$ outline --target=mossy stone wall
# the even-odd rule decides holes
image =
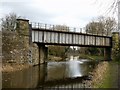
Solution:
[[[26,20],[19,19],[18,18],[17,23],[16,31],[2,31],[2,62],[5,63],[30,63],[34,65],[39,63],[39,57],[38,46],[36,44],[32,43],[31,44],[30,35],[29,29],[30,31],[29,22],[30,21]]]

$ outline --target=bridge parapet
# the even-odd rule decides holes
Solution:
[[[108,36],[102,33],[101,34],[99,33],[94,34],[96,33],[90,33],[86,32],[83,28],[76,27],[78,28],[72,27],[71,27],[64,25],[56,25],[48,24],[40,23],[32,22],[30,23],[33,29],[39,29],[48,30],[59,31],[63,31],[67,32],[65,31],[69,32],[73,32],[86,34],[95,35],[106,36]]]
[[[36,29],[40,29],[51,30],[63,31],[74,32],[81,32],[82,34],[82,28],[79,28],[69,27],[65,25],[54,25],[50,24],[38,23],[31,23],[32,27],[32,28]]]

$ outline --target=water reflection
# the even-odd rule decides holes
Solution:
[[[94,67],[94,63],[88,60],[80,60],[76,57],[73,57],[69,59],[70,60],[59,62],[49,62],[45,65],[43,65],[27,68],[29,69],[25,69],[21,71],[17,71],[9,73],[4,73],[2,74],[3,80],[3,88],[36,88],[36,87],[41,85],[45,83],[46,82],[59,80],[63,80],[67,78],[74,78],[81,77],[87,75],[88,75],[88,74],[92,69]]]
[[[82,75],[81,71],[82,71],[80,67],[80,63],[81,65],[80,61],[69,61],[68,66],[67,70],[68,69],[67,71],[69,76],[67,76],[72,78],[75,77],[81,77]],[[82,68],[82,65],[81,66]]]
[[[28,68],[30,69],[26,69],[19,71],[17,71],[9,73],[2,73],[2,78],[3,80],[2,85],[3,83],[3,88],[34,88],[38,86],[38,84],[39,84],[44,81],[45,71],[44,72],[44,67],[42,64],[39,68],[39,66],[33,67]]]
[[[91,71],[93,67],[91,67],[95,65],[93,65],[94,63],[94,62],[87,60],[81,59],[83,60],[79,60],[78,57],[71,57],[70,60],[65,61],[67,62],[49,62],[47,66],[47,74],[48,72],[46,79],[46,81],[59,80],[59,79],[74,78],[81,77],[87,75],[88,75],[89,71]]]

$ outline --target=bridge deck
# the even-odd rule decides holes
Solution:
[[[94,35],[82,33],[73,32],[63,31],[59,31],[47,29],[41,28],[32,28],[32,42],[37,43],[39,43],[47,45],[62,45],[73,46],[77,46],[92,47],[111,47],[112,45],[112,38],[107,36]]]

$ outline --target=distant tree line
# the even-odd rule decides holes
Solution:
[[[111,36],[113,30],[114,31],[116,28],[117,24],[115,18],[107,17],[99,16],[101,17],[99,17],[95,20],[94,20],[86,25],[86,32],[89,33],[103,35],[105,35],[108,36],[106,35]]]
[[[110,17],[105,17],[101,16],[96,19],[92,21],[87,24],[85,29],[86,31],[86,33],[96,34],[100,35],[111,36],[113,31],[116,29],[116,24],[117,26],[115,19]],[[91,47],[84,47],[86,48],[81,48],[80,51],[81,52],[85,54],[94,55],[104,55],[104,48],[99,48],[93,47],[89,48]]]

